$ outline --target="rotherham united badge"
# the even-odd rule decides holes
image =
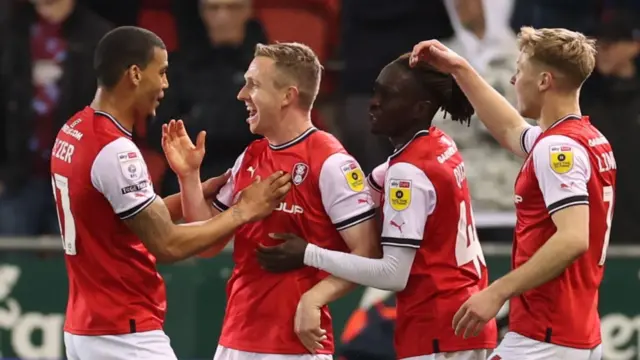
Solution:
[[[304,180],[306,178],[309,171],[309,167],[306,164],[302,163],[298,163],[294,165],[292,173],[292,182],[296,185],[300,185]]]

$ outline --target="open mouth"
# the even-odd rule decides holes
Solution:
[[[252,105],[248,104],[246,104],[247,110],[249,114],[249,117],[247,118],[247,122],[250,123],[256,120],[257,110]]]

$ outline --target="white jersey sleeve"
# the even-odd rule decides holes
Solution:
[[[232,168],[232,172],[230,177],[225,185],[220,189],[218,194],[214,200],[212,205],[220,212],[226,211],[229,207],[233,205],[233,199],[235,183],[235,180],[242,164],[245,152],[243,151],[236,160]]]
[[[383,208],[384,219],[382,231],[382,245],[386,245],[419,248],[424,235],[424,230],[428,216],[433,213],[436,203],[436,191],[431,181],[421,169],[409,163],[396,163],[389,167],[385,180],[385,202]]]
[[[528,126],[521,134],[520,139],[520,143],[521,149],[524,153],[529,154],[535,142],[542,133],[542,129],[538,126]]]
[[[580,204],[588,204],[587,182],[591,175],[591,166],[587,152],[584,147],[574,140],[562,135],[551,135],[541,140],[535,147],[532,154],[535,173],[546,205],[550,214],[567,207]]]
[[[108,200],[116,214],[122,219],[133,217],[153,202],[156,197],[146,164],[137,146],[129,139],[121,137],[104,146],[94,160],[91,170],[91,183]]]
[[[352,156],[341,153],[335,153],[327,158],[323,164],[319,176],[319,187],[324,208],[339,232],[375,216],[375,210],[370,188],[367,184],[364,174],[360,166]]]
[[[384,188],[384,181],[387,169],[388,169],[388,161],[374,168],[374,169],[367,177],[367,183],[370,189],[374,204],[376,208],[380,206],[382,199]]]

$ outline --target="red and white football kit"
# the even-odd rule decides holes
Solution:
[[[295,139],[282,145],[273,146],[265,139],[253,141],[237,160],[232,170],[232,176],[213,203],[218,210],[225,210],[234,203],[240,191],[250,184],[258,176],[265,178],[279,170],[291,173],[293,185],[291,190],[276,210],[268,217],[260,221],[242,226],[235,232],[233,256],[235,266],[227,286],[228,299],[222,331],[215,359],[231,360],[236,359],[286,359],[288,354],[295,359],[306,358],[330,359],[334,349],[331,319],[327,306],[322,309],[321,318],[322,329],[327,330],[327,340],[321,344],[325,347],[315,356],[310,355],[294,333],[294,315],[301,296],[328,275],[324,272],[308,267],[282,274],[269,273],[260,267],[255,252],[259,244],[273,245],[281,242],[268,237],[270,233],[295,233],[313,244],[340,251],[349,251],[339,232],[374,217],[375,212],[365,177],[359,165],[333,136],[312,127]]]
[[[384,185],[382,245],[417,248],[417,251],[405,289],[397,293],[397,317],[395,339],[397,356],[401,359],[444,352],[456,352],[469,350],[492,349],[497,345],[497,331],[495,321],[490,321],[478,337],[464,339],[455,335],[451,325],[453,316],[461,305],[473,294],[488,286],[488,274],[482,250],[478,241],[471,206],[471,200],[464,171],[464,164],[454,142],[439,129],[433,127],[428,131],[420,132],[411,142],[390,157]]]
[[[162,328],[166,310],[165,285],[156,268],[156,260],[122,220],[133,217],[153,202],[156,197],[145,163],[139,150],[131,139],[131,134],[109,114],[86,107],[67,122],[57,135],[51,158],[52,183],[61,229],[69,283],[69,296],[64,328],[67,356],[71,359],[176,359]]]
[[[396,355],[399,359],[424,360],[448,359],[463,360],[484,360],[488,351],[496,346],[497,330],[495,321],[489,322],[479,336],[467,340],[455,335],[451,326],[453,316],[461,305],[472,295],[488,286],[488,274],[482,250],[477,238],[463,161],[453,140],[436,127],[418,132],[412,140],[390,157],[388,163],[377,167],[368,178],[371,188],[385,192],[382,199],[383,213],[382,243],[384,254],[383,259],[368,259],[347,254],[340,254],[310,246],[305,253],[305,263],[327,271],[339,277],[365,285],[397,290],[397,314],[395,336]]]
[[[529,154],[515,183],[515,201],[517,217],[511,267],[517,268],[527,261],[557,231],[550,215],[569,206],[584,205],[589,206],[589,250],[573,262],[561,275],[545,284],[530,290],[510,300],[510,333],[495,351],[496,359],[512,360],[565,359],[588,360],[601,358],[601,332],[598,311],[598,289],[602,279],[612,217],[615,188],[616,165],[610,143],[589,121],[587,117],[568,115],[543,132],[539,127],[530,127],[523,132],[521,144],[524,151]]]

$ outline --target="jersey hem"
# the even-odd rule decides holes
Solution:
[[[532,129],[529,127],[522,131],[522,132],[520,136],[520,145],[521,149],[525,154],[529,154],[529,151],[527,151],[525,141],[527,132]]]
[[[144,332],[159,330],[163,330],[162,324],[156,324],[142,327],[138,327],[135,332],[131,331],[130,327],[119,329],[75,329],[64,326],[63,331],[73,335],[88,336],[96,336],[119,335],[130,334]]]
[[[249,344],[242,342],[238,343],[236,340],[233,345],[228,345],[221,339],[218,344],[226,348],[239,351],[258,353],[264,354],[283,355],[309,355],[309,353],[302,350],[296,350],[281,348],[270,348],[256,347],[254,343]],[[322,355],[333,355],[335,350],[333,345],[331,348],[318,350],[317,349],[316,353]]]
[[[367,181],[370,187],[371,188],[375,191],[381,193],[383,189],[382,188],[379,184],[377,184],[371,175],[371,174],[366,177]]]
[[[347,219],[348,220],[341,221],[335,224],[336,230],[341,231],[356,225],[372,218],[375,216],[375,207],[362,213]]]
[[[571,196],[557,201],[549,205],[547,208],[550,215],[560,210],[570,207],[578,205],[589,205],[588,195],[578,195],[576,196]]]
[[[557,340],[552,336],[552,341],[545,341],[544,336],[540,337],[528,332],[524,331],[519,331],[514,329],[510,326],[509,331],[516,333],[524,337],[537,341],[544,343],[547,343],[555,345],[568,347],[576,349],[592,349],[596,347],[602,343],[601,339],[589,343],[568,341],[562,340],[563,339]]]
[[[123,211],[117,214],[120,218],[121,220],[125,220],[132,217],[136,215],[147,207],[156,199],[157,195],[158,194],[154,194],[154,195],[140,204],[137,205],[128,210]]]
[[[229,207],[224,204],[217,199],[214,199],[212,203],[212,206],[218,210],[218,211],[223,212],[227,210],[228,210]]]
[[[422,240],[423,239],[411,239],[403,238],[385,237],[381,237],[381,245],[382,245],[411,248],[418,249]]]
[[[444,347],[440,347],[439,352],[440,353],[465,351],[482,350],[493,350],[497,347],[498,343],[497,341],[489,341],[476,344],[467,344],[458,346]],[[412,352],[403,353],[397,350],[396,349],[398,359],[400,359],[437,354],[433,350],[430,352],[426,351]]]

